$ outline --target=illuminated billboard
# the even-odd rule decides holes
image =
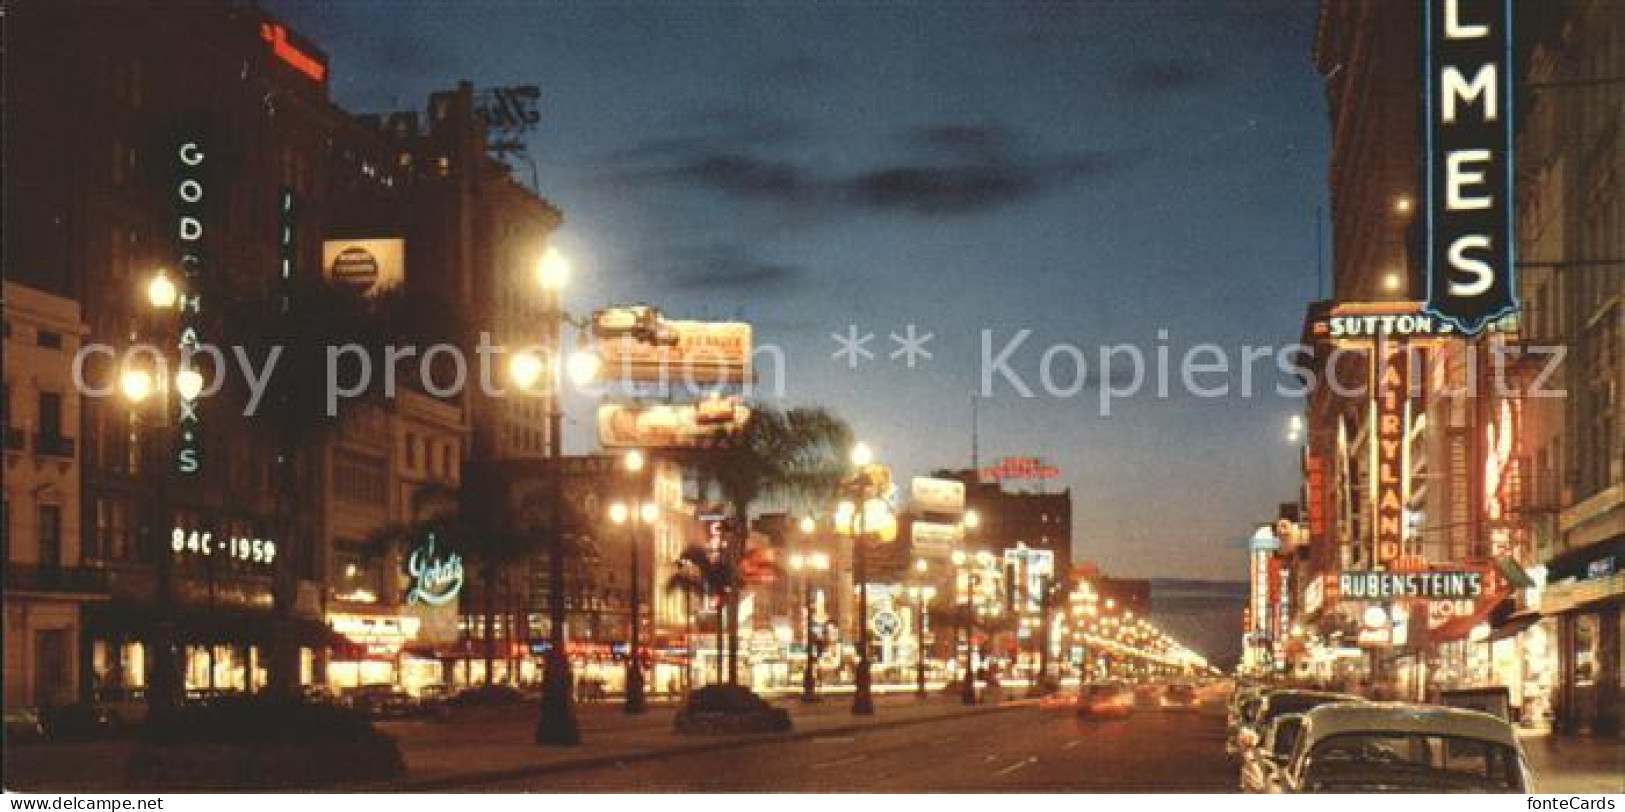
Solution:
[[[404,240],[391,238],[368,239],[328,239],[323,242],[323,272],[327,279],[336,284],[354,288],[363,293],[375,295],[404,281]]]

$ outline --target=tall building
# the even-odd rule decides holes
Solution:
[[[1625,76],[1625,31],[1612,4],[1590,0],[1542,4],[1542,13],[1524,22],[1530,56],[1519,88],[1518,193],[1523,312],[1520,349],[1562,348],[1562,364],[1548,371],[1549,349],[1523,360],[1520,374],[1564,395],[1500,400],[1494,408],[1514,439],[1507,451],[1505,483],[1490,495],[1506,505],[1507,541],[1520,564],[1531,570],[1537,587],[1518,594],[1518,604],[1499,631],[1493,664],[1497,678],[1563,730],[1618,735],[1625,712],[1622,702],[1625,573],[1625,358],[1625,186],[1625,147],[1620,136],[1619,77]]]
[[[183,343],[229,343],[230,311],[273,308],[283,284],[281,267],[318,268],[329,136],[345,117],[328,101],[326,56],[257,8],[216,5],[137,7],[60,3],[28,4],[9,15],[6,219],[7,277],[78,300],[90,341],[120,353],[144,343],[169,356]],[[154,628],[173,621],[178,659],[189,687],[253,689],[264,684],[273,624],[294,633],[303,646],[304,677],[328,635],[321,625],[321,542],[313,497],[320,490],[315,456],[285,453],[283,433],[243,415],[252,394],[238,380],[191,400],[152,354],[118,363],[103,354],[86,365],[89,382],[112,396],[83,398],[76,424],[63,430],[78,439],[82,475],[79,523],[84,565],[105,577],[105,600],[85,605],[82,646],[90,654],[80,688],[139,686],[150,677]],[[144,364],[156,383],[143,400],[124,399],[115,385],[123,371]],[[149,286],[162,269],[169,282],[170,306]],[[304,216],[290,223],[290,198]]]
[[[4,325],[4,501],[0,511],[0,535],[4,541],[4,675],[6,708],[60,704],[75,700],[82,682],[84,606],[107,599],[107,585],[102,573],[85,566],[80,531],[80,470],[78,436],[79,393],[71,377],[71,362],[85,333],[77,302],[6,280],[3,291]]]
[[[1621,594],[1617,563],[1625,520],[1625,456],[1621,456],[1621,299],[1618,104],[1622,32],[1605,4],[1582,1],[1516,5],[1514,50],[1517,236],[1521,313],[1477,337],[1341,334],[1328,327],[1339,319],[1416,312],[1425,291],[1421,256],[1419,10],[1412,4],[1328,0],[1321,5],[1314,50],[1331,109],[1332,151],[1328,172],[1334,252],[1332,298],[1309,306],[1303,335],[1315,352],[1316,386],[1308,401],[1303,525],[1308,537],[1293,595],[1309,643],[1291,667],[1295,677],[1326,679],[1353,654],[1360,680],[1374,693],[1424,699],[1461,687],[1505,686],[1522,724],[1607,733],[1619,730]],[[1485,587],[1473,598],[1378,602],[1340,593],[1340,574],[1423,570],[1480,572]],[[1340,394],[1324,382],[1335,372],[1344,386],[1365,382],[1359,395]],[[1548,368],[1551,347],[1567,355]],[[1535,386],[1564,392],[1542,398]]]

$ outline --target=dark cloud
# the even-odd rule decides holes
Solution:
[[[1032,172],[1018,166],[958,165],[954,166],[900,166],[877,169],[854,178],[845,184],[845,189],[854,201],[871,208],[900,210],[925,215],[945,215],[960,214],[1000,207],[1037,192],[1037,182]]]
[[[953,217],[973,215],[1023,203],[1065,186],[1093,179],[1133,165],[1133,154],[1095,151],[1033,155],[1019,149],[1020,134],[998,124],[950,122],[901,130],[896,139],[901,158],[852,171],[841,171],[804,159],[800,148],[813,142],[805,128],[767,110],[723,106],[694,111],[683,116],[677,133],[611,153],[600,178],[619,186],[683,188],[750,203],[765,203],[802,212],[816,212],[819,219],[858,211],[889,212],[920,217]]]
[[[1130,66],[1120,73],[1117,78],[1118,86],[1126,92],[1134,94],[1169,94],[1191,89],[1212,80],[1215,74],[1212,67],[1186,59],[1158,59],[1141,61]]]
[[[1060,155],[1029,157],[998,155],[984,161],[940,164],[915,164],[878,168],[845,182],[843,189],[848,200],[875,209],[900,211],[925,216],[948,216],[972,214],[1002,208],[1084,180],[1093,179],[1132,166],[1137,159],[1129,153],[1081,152]]]
[[[723,292],[728,289],[747,289],[752,295],[768,291],[781,291],[797,285],[811,273],[805,267],[762,258],[737,245],[720,244],[676,251],[677,261],[668,265],[664,274],[666,282],[673,288]]]
[[[719,101],[672,116],[663,135],[641,140],[631,145],[608,152],[601,161],[614,174],[627,170],[647,169],[654,164],[694,161],[698,156],[771,148],[782,148],[804,142],[812,136],[811,128],[803,121],[761,108]]]
[[[908,132],[906,138],[924,150],[939,152],[957,157],[966,157],[983,160],[992,160],[1008,152],[1014,136],[1007,128],[991,125],[967,124],[946,124],[918,128]]]

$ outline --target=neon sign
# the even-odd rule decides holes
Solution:
[[[1375,430],[1371,444],[1374,545],[1377,561],[1386,563],[1398,558],[1404,551],[1404,506],[1408,491],[1409,474],[1405,449],[1408,443],[1409,403],[1408,351],[1402,342],[1385,341],[1378,344],[1376,384],[1373,390],[1372,414]]]
[[[412,550],[406,568],[411,581],[407,595],[408,603],[418,603],[434,606],[443,606],[455,599],[460,592],[464,579],[464,567],[460,555],[453,553],[442,558],[436,557],[435,544],[436,536],[433,532],[425,534],[423,543]]]
[[[179,342],[182,358],[191,358],[201,347],[201,299],[195,292],[200,289],[203,271],[204,205],[205,186],[203,179],[206,156],[200,138],[181,142],[176,151],[176,225],[183,284],[176,306],[180,312],[180,332]],[[183,474],[197,474],[202,464],[201,422],[197,402],[200,391],[189,391],[177,385],[177,437],[174,452],[177,471]]]
[[[312,80],[318,82],[324,82],[327,68],[324,60],[317,55],[305,51],[290,41],[288,30],[281,23],[265,22],[260,24],[260,38],[270,44],[272,53],[282,61]]]
[[[1061,475],[1058,467],[1046,464],[1040,457],[1005,457],[993,466],[984,467],[981,472],[981,478],[989,480],[998,480],[1013,479],[1017,480],[1052,479]]]
[[[170,547],[175,554],[187,554],[211,557],[218,553],[227,557],[257,564],[272,564],[277,553],[277,544],[271,540],[233,535],[217,541],[212,531],[204,531],[177,526],[172,528]]]
[[[1424,5],[1424,163],[1427,311],[1474,336],[1496,319],[1516,311],[1513,146],[1511,0],[1425,0]]]

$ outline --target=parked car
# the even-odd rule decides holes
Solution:
[[[323,685],[306,685],[301,687],[300,694],[302,701],[313,704],[322,704],[339,705],[343,703],[330,687]]]
[[[1271,793],[1279,791],[1282,773],[1291,756],[1302,726],[1303,714],[1288,713],[1279,715],[1272,719],[1265,730],[1260,746],[1253,748],[1244,756],[1241,771],[1241,791],[1249,793]]]
[[[1076,712],[1079,716],[1092,717],[1106,717],[1125,716],[1131,713],[1134,700],[1134,692],[1127,686],[1120,683],[1107,682],[1087,684],[1081,687]]]
[[[91,702],[42,707],[36,710],[46,741],[61,742],[91,741],[111,738],[120,731],[107,707]]]
[[[6,745],[10,745],[41,742],[45,741],[45,733],[38,714],[33,708],[7,708],[4,712],[4,732]]]
[[[1501,792],[1526,794],[1535,791],[1524,753],[1509,722],[1480,711],[1399,703],[1338,703],[1318,706],[1304,715],[1290,762],[1282,772],[1280,791],[1314,793],[1398,792],[1409,793]]]
[[[352,689],[345,694],[346,704],[355,709],[374,717],[385,718],[396,718],[408,716],[415,712],[417,704],[411,695],[392,684],[369,684]]]
[[[1176,683],[1170,685],[1165,689],[1162,701],[1163,707],[1178,709],[1195,709],[1198,699],[1196,688],[1192,685],[1187,683]]]
[[[136,727],[145,723],[148,713],[148,707],[144,688],[136,687],[105,687],[94,690],[94,701],[107,709],[115,726],[123,728]]]
[[[1243,717],[1235,735],[1236,753],[1245,761],[1250,750],[1261,743],[1262,732],[1275,717],[1290,713],[1302,713],[1319,705],[1340,702],[1358,702],[1363,700],[1356,695],[1328,692],[1284,689],[1263,694],[1251,708],[1251,713]]]
[[[1240,756],[1239,733],[1244,724],[1256,711],[1268,689],[1260,685],[1237,686],[1232,694],[1227,714],[1226,751],[1228,755]]]

